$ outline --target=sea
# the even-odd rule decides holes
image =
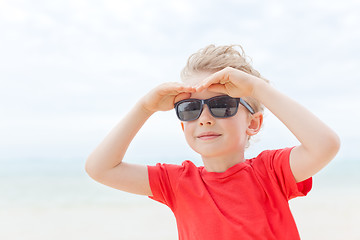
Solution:
[[[120,202],[135,201],[140,198],[100,184],[91,179],[86,173],[84,167],[85,163],[85,159],[61,159],[57,160],[51,159],[11,159],[13,160],[2,159],[0,170],[0,207],[15,206],[52,206],[63,205],[106,204],[116,204]],[[336,159],[314,176],[313,182],[313,192],[317,191],[326,194],[334,191],[347,192],[356,194],[360,194],[360,161],[353,159]]]
[[[170,211],[163,205],[143,196],[128,194],[96,182],[87,175],[84,168],[86,158],[76,158],[72,159],[0,159],[0,229],[0,240],[14,240],[77,239],[125,239],[177,239],[176,223]],[[360,239],[360,231],[358,227],[360,220],[360,208],[358,203],[360,199],[360,162],[355,159],[341,159],[337,158],[313,177],[313,189],[304,200],[295,200],[294,208],[295,218],[299,224],[299,229],[303,239],[345,239]],[[104,234],[108,237],[103,238]]]

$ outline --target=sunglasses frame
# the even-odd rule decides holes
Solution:
[[[216,118],[228,118],[233,116],[237,113],[238,109],[239,103],[245,107],[251,114],[254,114],[255,112],[251,106],[244,100],[241,98],[233,98],[227,95],[219,95],[221,96],[217,96],[207,99],[186,99],[178,102],[174,104],[174,107],[178,118],[182,121],[193,121],[199,118],[203,110],[203,107],[205,103],[207,105],[212,116]],[[234,114],[229,116],[221,117],[215,116],[208,105],[209,101],[213,100],[217,98],[224,98],[224,97],[228,98],[235,99],[237,103],[236,110]],[[199,101],[201,105],[200,106],[199,114],[198,115],[195,119],[187,120],[182,120],[179,115],[178,107],[181,103],[186,102],[191,102],[193,101]]]

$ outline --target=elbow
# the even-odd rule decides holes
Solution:
[[[92,177],[93,173],[93,169],[90,163],[89,164],[89,159],[87,159],[85,165],[84,170],[85,168],[85,172],[86,172],[88,176]]]
[[[340,149],[341,143],[341,141],[339,137],[336,133],[332,132],[329,136],[326,137],[326,140],[323,141],[327,144],[325,144],[326,148],[325,146],[324,152],[326,152],[328,156],[328,160],[331,161],[337,154]]]
[[[326,134],[321,136],[316,142],[313,142],[311,149],[309,148],[309,153],[312,159],[316,160],[318,163],[322,163],[322,165],[326,165],[327,164],[334,159],[340,149],[341,143],[339,136],[335,133],[335,132],[331,131]]]
[[[99,176],[97,175],[99,175],[99,171],[96,170],[98,169],[95,163],[94,164],[95,160],[90,157],[88,157],[85,164],[85,171],[88,175],[90,177],[95,180],[97,180]]]
[[[89,163],[87,162],[89,161],[87,158],[85,165],[85,167],[84,168],[86,173],[87,173],[90,177],[92,173],[92,169]]]
[[[102,182],[104,178],[107,174],[111,168],[107,168],[98,157],[92,156],[90,155],[87,159],[84,167],[85,169],[85,171],[89,177],[98,182]]]
[[[340,149],[341,145],[341,141],[339,136],[336,134],[335,133],[334,148],[336,150],[335,155],[337,154]]]
[[[341,143],[340,137],[335,133],[333,133],[333,136],[331,138],[331,147],[334,151],[335,156],[340,149]]]

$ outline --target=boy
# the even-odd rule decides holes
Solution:
[[[298,196],[305,196],[312,187],[312,176],[325,166],[336,154],[340,145],[338,136],[314,115],[293,100],[274,89],[247,62],[241,47],[241,53],[233,46],[218,46],[210,45],[191,56],[181,74],[183,83],[166,83],[157,87],[144,96],[109,134],[87,159],[86,170],[93,179],[111,187],[132,193],[146,195],[170,207],[177,220],[179,239],[289,239],[293,240],[300,238],[287,201]],[[160,164],[153,166],[136,165],[122,161],[128,146],[145,121],[155,112],[171,110],[174,106],[181,123],[187,142],[192,149],[201,155],[204,167],[197,167],[189,161],[184,161],[182,165]],[[300,145],[290,148],[264,151],[253,159],[244,160],[244,152],[250,138],[259,132],[263,119],[263,104],[299,139]]]

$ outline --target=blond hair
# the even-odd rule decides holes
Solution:
[[[240,45],[226,45],[222,46],[208,45],[208,46],[191,55],[188,59],[186,66],[182,69],[181,73],[181,77],[182,81],[185,81],[193,75],[203,72],[209,72],[211,73],[219,71],[227,67],[231,67],[245,72],[252,75],[260,78],[267,82],[269,81],[261,76],[259,72],[252,67],[247,58],[243,49]],[[253,108],[255,112],[263,112],[264,107],[259,101],[254,98],[250,97],[246,97],[245,99]]]

